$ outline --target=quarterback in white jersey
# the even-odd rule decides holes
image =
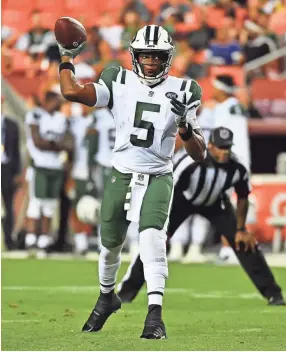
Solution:
[[[100,295],[96,304],[82,330],[89,332],[99,331],[110,315],[121,307],[121,301],[114,291],[117,273],[120,263],[120,255],[128,226],[131,221],[139,223],[140,243],[140,256],[143,263],[148,295],[148,312],[141,337],[149,339],[161,339],[166,337],[166,332],[162,317],[162,303],[166,278],[169,276],[166,255],[166,232],[168,224],[173,192],[172,161],[175,144],[175,138],[178,131],[188,153],[196,160],[203,160],[205,155],[205,143],[196,119],[196,111],[201,103],[201,88],[195,80],[189,81],[168,75],[175,48],[172,39],[166,30],[157,25],[147,25],[138,31],[130,44],[133,70],[129,71],[119,67],[113,67],[103,70],[98,83],[81,86],[76,83],[73,72],[74,68],[72,59],[82,50],[84,43],[75,49],[65,49],[59,43],[59,48],[62,59],[60,66],[60,80],[62,93],[66,99],[97,107],[109,107],[115,120],[116,134],[113,156],[113,169],[105,188],[101,211],[101,232],[102,248],[99,260]]]

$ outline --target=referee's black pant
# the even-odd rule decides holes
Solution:
[[[235,247],[235,237],[237,228],[236,215],[233,207],[228,197],[212,206],[206,207],[193,206],[188,202],[181,192],[174,192],[174,200],[170,217],[170,222],[168,236],[170,238],[184,221],[191,215],[196,214],[200,214],[209,220],[219,234],[224,235],[235,252],[240,263],[258,290],[266,299],[277,295],[277,293],[281,293],[281,289],[277,284],[273,275],[263,255],[257,244],[254,252],[249,250],[245,252],[245,250],[237,251]],[[129,278],[126,279],[123,284],[138,290],[144,283],[143,265],[139,257],[134,261],[131,269]]]

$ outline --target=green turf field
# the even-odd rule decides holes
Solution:
[[[170,265],[170,275],[164,300],[164,320],[167,328],[168,340],[152,341],[139,339],[143,326],[146,309],[146,300],[145,291],[141,293],[133,304],[125,305],[122,310],[112,316],[100,333],[85,334],[80,332],[82,326],[89,314],[98,294],[97,267],[95,262],[77,260],[73,261],[32,260],[14,260],[4,259],[2,263],[2,350],[45,350],[87,351],[108,350],[273,350],[286,350],[286,307],[268,307],[256,292],[240,267],[218,267],[207,265]],[[277,269],[273,271],[286,292],[286,269]],[[127,266],[123,265],[120,277]]]

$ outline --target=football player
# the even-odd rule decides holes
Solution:
[[[73,60],[82,50],[84,43],[73,49],[66,49],[59,45],[62,61],[60,65],[60,79],[62,94],[68,100],[98,107],[108,107],[114,116],[116,130],[112,172],[105,187],[101,211],[101,232],[102,248],[99,259],[100,296],[82,330],[88,332],[99,331],[110,315],[121,307],[121,301],[114,291],[117,273],[120,265],[120,255],[130,221],[139,222],[140,244],[140,255],[143,263],[148,295],[148,311],[141,337],[148,339],[166,339],[166,332],[162,317],[162,305],[166,278],[168,277],[168,270],[166,254],[166,232],[173,195],[172,157],[175,145],[175,135],[179,132],[187,151],[194,160],[203,160],[205,156],[205,142],[196,119],[196,111],[201,103],[202,90],[195,80],[186,80],[168,75],[175,48],[172,39],[166,30],[156,25],[147,25],[137,32],[129,47],[132,59],[133,70],[129,71],[120,67],[113,67],[103,70],[98,83],[79,85],[75,78]]]
[[[68,122],[66,117],[63,113],[59,112],[60,107],[63,101],[61,96],[60,91],[48,91],[45,96],[45,100],[42,107],[37,107],[27,113],[25,122],[26,126],[27,146],[34,167],[30,168],[29,183],[29,203],[27,211],[28,225],[27,233],[25,241],[28,249],[36,247],[44,252],[51,242],[50,234],[52,218],[55,212],[63,181],[66,152],[71,152],[73,148],[73,141],[66,139],[69,137],[68,130]],[[36,236],[37,222],[41,218],[41,232],[38,241]]]
[[[67,185],[67,193],[74,204],[71,213],[71,225],[74,235],[75,254],[84,255],[88,250],[88,239],[87,234],[91,231],[90,227],[79,220],[76,211],[77,204],[81,198],[87,194],[95,195],[95,187],[91,175],[88,157],[89,152],[88,143],[90,136],[97,138],[97,131],[92,128],[93,120],[92,116],[90,114],[92,108],[84,105],[83,104],[81,113],[70,118],[70,129],[74,139],[74,153],[71,171],[71,177]]]

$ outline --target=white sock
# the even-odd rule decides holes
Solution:
[[[183,222],[175,232],[170,241],[170,243],[171,245],[176,244],[180,244],[182,247],[188,243],[190,235],[190,217]]]
[[[25,237],[25,245],[26,247],[30,247],[35,245],[37,241],[37,236],[33,233],[27,233]]]
[[[140,233],[140,257],[143,263],[144,269],[144,274],[147,285],[148,301],[148,305],[156,304],[157,305],[162,305],[165,286],[165,281],[168,276],[168,270],[166,252],[166,239],[167,237],[165,232],[153,228],[145,230]]]
[[[83,252],[88,250],[88,238],[87,234],[82,232],[83,233],[76,233],[74,236],[75,251],[78,252]]]
[[[126,238],[127,242],[128,240],[129,247],[128,245],[129,251],[129,255],[130,253],[131,258],[138,255],[139,251],[139,224],[137,223],[131,222],[128,228]]]
[[[219,256],[221,257],[225,257],[236,256],[234,250],[233,251],[232,247],[228,246],[222,246],[219,252]]]
[[[195,215],[194,217],[193,215],[192,230],[192,243],[198,245],[202,245],[205,241],[208,234],[211,229],[211,226],[209,221],[205,218],[200,215]]]
[[[37,243],[38,248],[43,249],[47,248],[51,242],[51,240],[50,236],[46,234],[43,234],[39,236]]]
[[[122,245],[109,249],[102,246],[99,258],[99,273],[100,289],[102,293],[108,293],[115,288],[117,273],[120,266],[121,260],[121,252],[123,245]]]

